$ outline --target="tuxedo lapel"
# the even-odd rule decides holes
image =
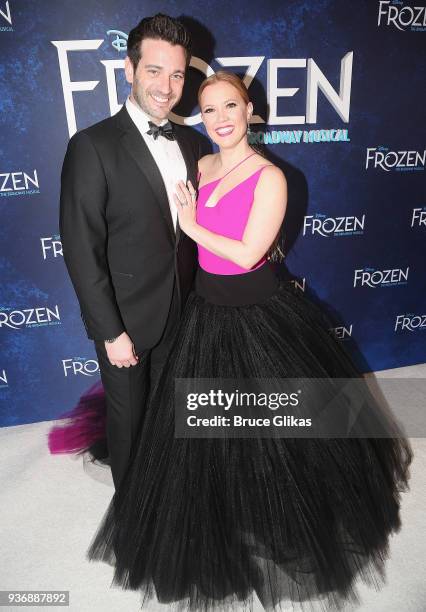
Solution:
[[[163,179],[156,163],[143,138],[135,126],[134,130],[132,129],[125,132],[122,137],[122,144],[133,158],[145,176],[152,189],[156,200],[161,210],[173,242],[175,242],[175,234],[167,193]]]
[[[178,244],[182,233],[178,219],[176,225],[176,233],[174,227],[168,197],[165,185],[159,169],[149,149],[139,131],[129,115],[124,104],[122,108],[116,116],[119,124],[123,131],[121,141],[123,145],[142,171],[151,187],[157,202],[162,212],[163,217],[166,223],[172,242]],[[175,130],[175,136],[183,157],[187,170],[187,180],[190,180],[193,186],[196,186],[196,165],[194,161],[194,156],[185,133],[185,128],[173,123]]]

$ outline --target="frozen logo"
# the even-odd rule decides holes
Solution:
[[[3,370],[0,370],[0,388],[8,387],[8,381],[6,372],[3,368]]]
[[[111,43],[112,47],[119,52],[127,50],[127,45],[128,35],[118,30],[108,30],[106,35],[114,35],[115,37]]]
[[[411,223],[411,227],[418,226],[426,227],[426,206],[421,207],[423,208],[413,208],[412,212]]]
[[[0,17],[3,19],[0,19],[0,32],[3,31],[13,31],[11,14],[10,5],[9,1],[6,1],[3,7],[4,8],[0,8]],[[9,25],[10,26],[5,26],[1,24],[4,19]]]
[[[24,171],[20,171],[0,173],[0,197],[4,197],[39,194],[40,193],[39,186],[39,181],[37,171],[38,170],[34,169],[32,175],[28,174]]]
[[[348,124],[350,115],[353,51],[348,51],[341,57],[336,59],[332,76],[329,80],[314,58],[273,58],[267,60],[267,106],[269,113],[267,117],[254,114],[251,118],[251,124],[291,125],[316,124],[318,111],[318,92],[321,91],[321,97],[325,98],[341,121]],[[74,96],[84,92],[93,91],[99,84],[101,80],[78,80],[72,73],[70,66],[70,55],[75,52],[96,53],[103,43],[105,39],[90,39],[86,40],[55,40],[50,42],[57,48],[60,74],[68,128],[70,138],[77,130],[77,125]],[[279,87],[278,84],[282,79],[281,71],[287,71],[289,82],[295,69],[306,72],[307,91],[299,115],[285,116],[278,114],[279,99],[293,97],[300,91],[298,87]],[[124,70],[124,58],[98,60],[104,67],[106,88],[111,116],[115,114],[123,107],[118,99],[119,95],[116,72]],[[247,69],[242,79],[248,89],[265,61],[265,56],[231,56],[215,58],[216,62],[223,68],[243,67]],[[303,134],[303,141],[316,141],[347,140],[346,134],[342,134],[338,130],[310,130]],[[202,121],[200,112],[190,116],[182,116],[171,111],[169,118],[180,125],[196,126]],[[214,74],[213,68],[204,60],[194,55],[191,59],[189,67],[200,72],[204,78]],[[109,35],[113,36],[112,42],[113,48],[120,52],[124,50],[125,34],[119,30],[108,30]],[[334,80],[340,83],[336,90],[332,84]]]
[[[426,150],[421,151],[409,150],[403,150],[393,151],[386,147],[385,146],[367,148],[366,155],[366,162],[365,169],[373,168],[382,170],[386,172],[395,171],[423,171],[425,166],[426,156]]]
[[[304,216],[303,235],[318,235],[324,237],[361,235],[364,233],[365,221],[365,213],[362,217],[350,216],[327,217],[325,214],[317,213],[314,215],[308,215]]]
[[[411,332],[419,330],[419,329],[426,330],[426,314],[416,315],[411,313],[407,314],[400,314],[396,316],[395,321],[394,332],[402,331],[409,331]]]
[[[374,288],[400,285],[404,285],[408,283],[409,266],[405,270],[399,269],[390,269],[380,270],[372,268],[356,269],[354,272],[354,280],[353,287],[360,286],[365,286]]]
[[[329,332],[336,338],[340,340],[344,340],[352,337],[352,333],[353,325],[351,323],[349,327],[345,326],[338,326],[330,328],[329,327]]]
[[[59,234],[51,237],[40,237],[42,254],[44,261],[48,258],[56,258],[61,256],[63,257],[62,245]]]
[[[16,330],[26,328],[38,327],[56,325],[60,325],[61,322],[58,305],[56,305],[53,309],[46,307],[41,307],[29,308],[21,310],[17,310],[9,308],[0,309],[0,328],[6,328]]]
[[[403,2],[399,1],[380,0],[378,10],[378,27],[383,26],[389,26],[394,27],[399,30],[403,31],[409,28],[413,31],[425,31],[426,27],[426,6],[403,6]]]
[[[91,377],[97,375],[99,371],[99,366],[98,361],[94,359],[78,358],[73,359],[69,358],[70,359],[63,359],[62,364],[64,372],[64,376],[67,377],[70,375],[76,376],[80,375],[87,376]]]

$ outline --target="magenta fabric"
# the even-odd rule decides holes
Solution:
[[[59,419],[67,419],[64,423],[53,426],[48,434],[48,446],[51,454],[75,453],[80,453],[84,452],[93,444],[97,441],[106,437],[106,410],[104,390],[100,379],[84,393],[75,407],[60,416]]]
[[[254,191],[263,168],[271,164],[266,164],[260,168],[221,197],[214,207],[206,207],[205,205],[214,189],[223,177],[202,185],[199,189],[196,218],[198,224],[215,233],[237,240],[242,239],[254,199]],[[200,267],[210,273],[227,275],[248,273],[264,264],[266,260],[265,255],[249,270],[244,268],[228,260],[216,255],[198,244],[198,258]]]

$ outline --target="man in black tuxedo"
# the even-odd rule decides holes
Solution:
[[[89,338],[94,340],[106,396],[107,414],[107,442],[114,485],[117,489],[126,471],[133,443],[142,424],[147,396],[164,362],[184,304],[192,285],[196,266],[196,245],[180,230],[173,196],[178,179],[196,185],[197,160],[209,151],[207,141],[197,131],[171,123],[166,117],[181,98],[185,75],[191,56],[191,41],[187,31],[179,21],[162,14],[143,19],[129,34],[125,71],[127,81],[131,84],[131,95],[117,114],[77,133],[70,139],[63,166],[61,179],[60,230],[65,262],[80,304],[82,318]]]

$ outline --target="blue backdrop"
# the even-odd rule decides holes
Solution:
[[[194,54],[181,103],[174,110],[173,119],[202,130],[195,95],[203,76],[223,66],[244,77],[256,109],[252,129],[257,139],[266,141],[270,157],[286,171],[289,187],[289,203],[285,223],[287,256],[279,270],[315,299],[319,299],[334,317],[336,327],[331,330],[353,353],[364,372],[425,362],[426,295],[425,288],[425,247],[426,225],[424,117],[425,106],[425,9],[420,2],[328,0],[296,1],[213,0],[207,5],[190,0],[168,1],[46,0],[0,0],[0,180],[1,242],[0,265],[0,425],[11,425],[51,419],[72,406],[99,375],[93,344],[85,336],[78,304],[63,261],[58,226],[58,211],[61,165],[70,134],[118,111],[128,92],[123,71],[127,32],[143,17],[159,11],[182,17],[194,35]]]

